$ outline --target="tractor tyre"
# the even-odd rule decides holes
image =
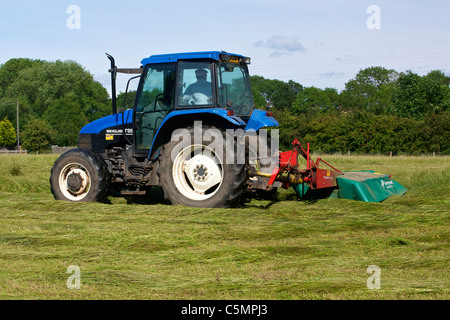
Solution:
[[[247,175],[245,161],[237,161],[237,152],[234,152],[233,161],[224,161],[228,150],[235,147],[237,143],[235,139],[226,142],[225,132],[214,127],[203,126],[201,130],[202,135],[198,142],[194,137],[194,128],[181,129],[184,133],[183,141],[171,141],[164,145],[161,153],[158,174],[161,187],[164,193],[164,197],[172,204],[196,207],[217,207],[226,208],[234,206],[239,200],[244,191]],[[216,133],[216,138],[206,138],[205,132],[211,132],[210,129]],[[211,147],[217,140],[223,140]]]
[[[61,155],[56,161],[51,171],[50,182],[52,192],[56,200],[75,201],[85,202],[94,201],[103,201],[108,195],[108,190],[110,185],[109,174],[105,162],[96,154],[86,149],[81,149],[77,148],[69,151]]]

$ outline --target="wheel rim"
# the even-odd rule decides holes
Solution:
[[[91,181],[90,175],[87,169],[82,165],[78,163],[70,163],[65,166],[61,171],[59,178],[59,186],[61,191],[66,198],[73,201],[77,201],[81,200],[86,197],[90,189]]]
[[[219,189],[223,180],[223,169],[222,162],[214,151],[209,147],[202,145],[192,145],[180,151],[173,161],[173,165],[172,174],[176,188],[186,197],[192,200],[199,201],[205,200],[213,196]]]

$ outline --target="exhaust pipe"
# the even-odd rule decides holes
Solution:
[[[109,71],[111,74],[112,97],[112,113],[115,114],[117,113],[116,96],[116,83],[117,67],[116,67],[114,58],[109,54],[107,53],[105,53],[111,63],[111,69],[109,69]]]

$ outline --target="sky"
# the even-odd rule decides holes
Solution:
[[[373,66],[380,66],[402,72],[410,70],[422,76],[433,70],[441,70],[450,76],[450,1],[446,0],[334,0],[305,1],[301,0],[146,0],[92,0],[10,1],[0,0],[0,65],[13,58],[27,58],[51,61],[60,60],[72,60],[79,63],[110,91],[109,61],[105,55],[105,51],[114,56],[118,67],[139,67],[142,59],[153,54],[222,50],[251,57],[250,73],[270,79],[292,80],[308,87],[345,89],[345,83],[354,78],[359,70]],[[117,92],[124,92],[128,76],[118,75]]]

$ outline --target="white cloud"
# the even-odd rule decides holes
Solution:
[[[337,78],[344,77],[345,75],[345,73],[329,72],[328,73],[324,73],[318,75],[321,77],[328,78]]]
[[[273,35],[265,41],[259,41],[254,44],[257,47],[265,47],[272,50],[276,50],[276,52],[272,53],[271,56],[275,56],[284,55],[288,53],[299,52],[303,53],[306,49],[303,44],[299,41],[297,37],[292,37],[277,35]]]

